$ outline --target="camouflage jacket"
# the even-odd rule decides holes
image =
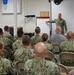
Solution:
[[[13,44],[13,49],[14,51],[22,47],[23,46],[22,41],[23,40],[16,40]]]
[[[21,48],[16,50],[14,54],[14,57],[15,61],[20,61],[25,62],[29,59],[33,58],[33,49],[29,48],[27,48],[24,46],[22,47]]]
[[[13,43],[10,39],[0,36],[0,40],[3,41],[4,45],[4,49],[6,49],[9,53],[12,49],[12,43]]]
[[[14,73],[14,68],[12,64],[12,62],[5,58],[2,58],[0,55],[0,75],[14,75],[15,71]]]
[[[48,22],[51,23],[56,23],[56,25],[61,27],[62,31],[62,33],[63,35],[66,30],[67,32],[67,28],[66,21],[64,19],[58,20],[59,19],[55,19],[51,21]],[[65,31],[64,32],[64,30],[65,30]]]
[[[44,42],[45,46],[47,47],[47,51],[49,51],[53,52],[53,48],[52,44],[47,43],[49,42]]]
[[[29,60],[25,63],[25,67],[24,68],[26,75],[61,75],[61,73],[60,69],[56,64],[51,61],[47,61],[44,59],[38,59],[34,58],[36,59]]]
[[[63,52],[74,52],[74,41],[72,40],[65,40],[67,41],[63,41],[60,45],[60,51]]]
[[[39,34],[38,36],[36,35],[31,38],[32,40],[32,46],[33,46],[37,43],[42,41],[42,38]]]
[[[5,31],[3,36],[6,38],[8,38],[12,40],[12,35],[7,32],[6,33]]]

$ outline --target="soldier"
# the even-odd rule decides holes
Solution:
[[[12,63],[12,62],[5,58],[1,57],[4,46],[3,42],[1,40],[0,43],[0,75],[14,75],[15,73],[14,74],[14,69]]]
[[[48,42],[49,38],[48,40],[48,36],[45,32],[42,36],[43,43],[44,43],[47,48],[47,51],[49,51],[53,52],[53,48],[52,44],[49,44]]]
[[[64,36],[64,32],[65,33],[67,32],[67,28],[66,21],[62,18],[62,14],[60,13],[58,13],[58,19],[55,19],[51,21],[47,21],[46,23],[56,23],[56,26],[60,26],[62,30],[62,32],[61,32]],[[65,30],[66,31],[64,31],[64,30]]]
[[[6,49],[10,54],[12,50],[12,41],[10,41],[10,39],[4,37],[3,34],[4,36],[2,28],[0,28],[0,39],[4,44],[4,49]]]
[[[11,40],[12,40],[12,36],[9,32],[9,28],[10,27],[6,26],[4,28],[4,35],[3,36],[10,39]]]
[[[31,49],[31,38],[27,35],[25,35],[25,37],[24,35],[22,39],[23,47],[20,48],[15,51],[14,56],[15,61],[20,61],[25,62],[29,59],[33,58],[33,49]]]
[[[63,52],[74,52],[74,33],[71,31],[70,30],[67,34],[67,39],[69,40],[63,41],[60,45],[60,51]]]
[[[41,42],[40,42],[36,44],[34,48],[34,56],[35,58],[27,61],[25,64],[24,70],[26,74],[27,75],[61,75],[61,73],[60,69],[54,62],[45,60],[46,54],[47,54],[45,44]]]
[[[42,41],[42,37],[38,34],[40,34],[40,28],[38,27],[36,27],[35,30],[36,35],[31,38],[32,40],[32,46],[34,47],[35,44]]]
[[[22,30],[18,30],[17,32],[18,38],[13,44],[13,49],[14,51],[22,47],[23,46],[22,41],[23,36],[24,34]]]
[[[18,35],[15,35],[13,39],[13,43],[14,42],[18,39]],[[22,27],[18,27],[17,30],[18,31],[23,31]]]

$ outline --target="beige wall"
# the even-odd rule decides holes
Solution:
[[[24,27],[25,30],[25,26],[24,17],[26,15],[33,15],[40,16],[40,11],[49,11],[49,5],[48,0],[22,0],[22,6],[21,10],[22,8],[22,13],[17,15],[17,26],[21,26]],[[14,26],[14,15],[13,14],[9,15],[2,15],[2,2],[1,1],[3,0],[0,0],[0,27],[2,28],[6,25],[10,26]]]
[[[1,5],[2,1],[1,3],[2,0],[0,0],[0,27],[2,27],[2,28],[6,25],[10,26],[14,26],[14,15],[13,14],[9,15],[2,15],[2,3]],[[17,25],[19,26],[23,26],[24,24],[24,10],[22,10],[22,14],[18,14],[17,17]],[[22,9],[24,9],[24,4],[22,0]]]

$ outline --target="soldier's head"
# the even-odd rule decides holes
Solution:
[[[42,36],[42,40],[45,41],[49,42],[48,41],[48,36],[45,32]]]
[[[9,31],[9,27],[8,26],[4,26],[4,31],[10,32]]]
[[[17,30],[22,30],[23,32],[23,28],[22,27],[18,27]]]
[[[31,40],[30,36],[26,35],[24,37],[23,35],[22,41],[23,45],[27,47],[30,47],[31,45]]]
[[[24,37],[23,36],[24,34],[22,30],[18,30],[17,33],[18,38]]]
[[[70,30],[67,34],[67,39],[71,40],[72,39],[74,38],[74,33],[71,31]]]
[[[74,69],[72,70],[67,74],[70,75],[74,75]]]
[[[0,54],[2,54],[2,51],[4,47],[4,45],[2,41],[0,41]]]
[[[62,18],[62,14],[60,13],[58,13],[58,19],[61,19]]]
[[[46,49],[46,47],[44,43],[42,42],[37,43],[34,47],[34,54],[35,58],[42,59],[46,57],[46,52],[47,54]]]
[[[0,30],[0,36],[3,36],[3,31],[1,27]]]
[[[35,29],[35,33],[38,34],[40,33],[40,27],[36,27]]]
[[[61,33],[62,30],[60,26],[56,26],[56,28],[55,32],[57,33]]]

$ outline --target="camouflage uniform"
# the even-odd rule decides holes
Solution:
[[[10,39],[0,36],[0,40],[3,41],[4,45],[4,49],[8,51],[10,58],[11,60],[12,54],[12,43],[13,43]]]
[[[60,52],[74,52],[74,41],[72,40],[68,40],[63,42],[60,44]],[[74,66],[74,60],[65,59],[64,61],[63,59],[61,63],[67,66]]]
[[[14,51],[22,47],[23,46],[22,41],[23,40],[18,40],[20,39],[16,40],[13,44],[13,49]]]
[[[5,49],[9,52],[13,51],[12,50],[12,41],[10,39],[0,36],[0,40],[3,41],[4,45],[4,49]]]
[[[42,41],[42,37],[40,35],[36,35],[31,38],[32,40],[32,45],[34,48],[35,43],[36,45],[37,43]]]
[[[66,32],[67,31],[67,27],[66,22],[64,19],[58,20],[60,19],[55,19],[51,21],[47,21],[50,23],[56,23],[56,25],[61,27],[62,31],[62,34],[64,34],[64,28]]]
[[[63,41],[60,45],[60,51],[63,52],[74,52],[74,41],[72,40],[65,40],[67,41]]]
[[[20,61],[25,62],[29,59],[33,58],[33,49],[29,48],[27,48],[24,46],[22,47],[21,48],[16,50],[14,54],[14,57],[15,61]]]
[[[53,46],[47,42],[44,42],[45,46],[47,47],[47,51],[49,51],[53,52]]]
[[[12,35],[7,32],[6,33],[5,31],[3,36],[6,38],[10,38],[8,39],[12,40]]]
[[[61,75],[61,73],[60,69],[56,64],[51,61],[46,61],[45,59],[39,60],[41,59],[36,59],[36,58],[32,60],[28,60],[25,64],[25,65],[24,69],[26,74],[24,75]]]
[[[0,75],[14,75],[14,69],[12,64],[13,63],[8,60],[9,59],[4,58],[3,59],[0,55]]]

